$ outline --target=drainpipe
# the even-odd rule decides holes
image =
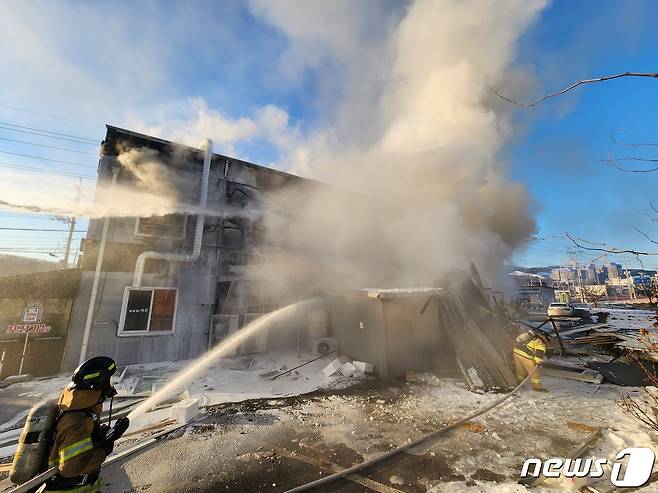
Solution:
[[[99,282],[105,249],[109,226],[110,217],[106,216],[104,220],[100,244],[99,247],[91,293],[85,325],[79,361],[80,365],[86,360],[90,333],[98,290]],[[118,178],[119,168],[112,169],[112,178],[110,194],[114,188]]]
[[[199,200],[199,213],[197,217],[194,244],[192,252],[186,254],[151,251],[142,252],[138,257],[136,262],[133,283],[133,287],[140,287],[142,283],[142,279],[145,267],[146,260],[151,259],[156,259],[181,262],[193,262],[199,257],[201,248],[205,216],[203,211],[205,210],[206,206],[209,181],[209,174],[212,155],[212,141],[207,139],[204,159],[200,199]]]

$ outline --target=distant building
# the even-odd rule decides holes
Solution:
[[[632,281],[634,285],[651,285],[653,282],[653,277],[649,275],[645,274],[640,274],[638,275],[632,276]]]
[[[518,288],[516,301],[522,305],[530,309],[535,309],[543,311],[547,308],[549,304],[555,301],[555,287],[551,286],[547,279],[537,275],[526,274],[516,271],[509,275],[516,281]]]
[[[597,270],[596,266],[594,263],[590,263],[587,270],[587,283],[591,284],[595,284],[598,283]]]
[[[551,274],[551,278],[559,284],[566,283],[575,280],[575,270],[571,269],[572,268],[560,267],[562,268],[552,269]]]
[[[622,265],[617,263],[611,262],[608,266],[608,278],[609,280],[613,280],[620,279],[624,277],[623,272]]]

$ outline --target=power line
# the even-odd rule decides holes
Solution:
[[[55,136],[56,135],[50,135],[43,133],[34,132],[26,130],[21,130],[17,128],[12,128],[4,126],[0,123],[0,129],[9,131],[16,132],[38,136],[43,137],[55,139],[80,144],[99,146],[99,142],[89,142],[81,140]]]
[[[24,109],[0,103],[0,107],[2,107],[17,111],[19,111],[36,115],[63,120],[90,126],[97,127],[101,127],[102,125],[83,121],[67,117],[51,114],[38,112]]]
[[[41,253],[50,253],[52,252],[63,253],[63,246],[58,248],[50,249],[41,249],[19,248],[0,248],[0,251],[24,252]]]
[[[37,131],[42,133],[55,135],[58,136],[72,138],[90,143],[94,143],[95,144],[99,142],[98,140],[85,137],[62,133],[50,131],[22,125],[14,124],[7,122],[0,121],[0,125],[4,125],[17,128],[25,129],[33,131]]]
[[[17,231],[64,231],[68,232],[68,229],[52,229],[30,228],[8,228],[0,227],[0,229],[4,230]],[[77,229],[72,232],[76,233],[83,233],[87,230],[81,229]]]
[[[41,172],[42,173],[58,174],[59,175],[76,177],[84,179],[95,179],[98,177],[87,175],[82,175],[60,171],[43,168],[34,167],[18,165],[7,163],[0,163],[0,167],[10,168],[17,169],[22,169]]]
[[[65,164],[76,166],[93,168],[97,168],[97,166],[73,162],[64,160],[60,160],[38,156],[24,154],[7,151],[0,150],[0,153],[12,155],[25,157],[44,160],[47,161]]]
[[[80,150],[65,148],[57,146],[52,146],[45,144],[38,143],[13,139],[2,137],[0,137],[0,140],[36,146],[53,149],[84,154],[98,156],[97,152],[84,151]]]

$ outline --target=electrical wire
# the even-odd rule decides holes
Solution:
[[[82,141],[86,141],[88,143],[92,143],[96,144],[100,142],[95,139],[68,134],[55,132],[22,125],[14,124],[7,122],[0,121],[0,125],[36,131],[46,134],[50,134],[63,137],[72,138]]]
[[[4,227],[0,227],[0,230],[24,231],[28,231],[51,232],[67,232],[70,230],[64,229],[52,229],[30,228],[20,228]],[[74,233],[79,233],[86,232],[86,230],[74,230]]]
[[[0,162],[0,167],[15,169],[21,169],[33,171],[37,171],[43,173],[56,174],[58,175],[75,177],[87,180],[93,180],[97,179],[97,176],[86,175],[82,175],[44,168],[26,166]]]
[[[65,164],[76,166],[93,168],[97,168],[97,165],[91,165],[73,162],[65,160],[60,160],[39,156],[31,155],[0,150],[0,153],[31,158],[47,161]]]
[[[58,115],[51,114],[38,112],[17,107],[0,103],[0,107],[7,108],[13,110],[45,117],[53,118],[72,122],[84,125],[95,127],[102,127],[102,125],[88,122]]]
[[[73,149],[66,148],[44,144],[32,142],[13,139],[8,138],[4,137],[0,137],[0,141],[1,140],[17,143],[30,145],[42,147],[52,149],[65,151],[78,153],[82,154],[98,156],[98,152],[85,151]]]
[[[16,132],[38,136],[50,138],[69,142],[81,144],[98,146],[100,142],[88,142],[81,140],[67,138],[53,135],[49,135],[44,133],[40,133],[14,128],[7,127],[0,124],[0,129],[8,131]]]

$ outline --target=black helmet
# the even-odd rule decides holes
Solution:
[[[103,391],[102,396],[107,398],[114,391],[110,381],[111,377],[116,371],[116,364],[113,359],[105,356],[100,356],[89,359],[77,367],[73,374],[72,379],[71,388],[84,390],[91,389],[99,389]]]
[[[550,342],[552,339],[552,334],[549,334],[549,333],[542,330],[537,330],[536,332],[536,336],[540,338],[545,344]]]

